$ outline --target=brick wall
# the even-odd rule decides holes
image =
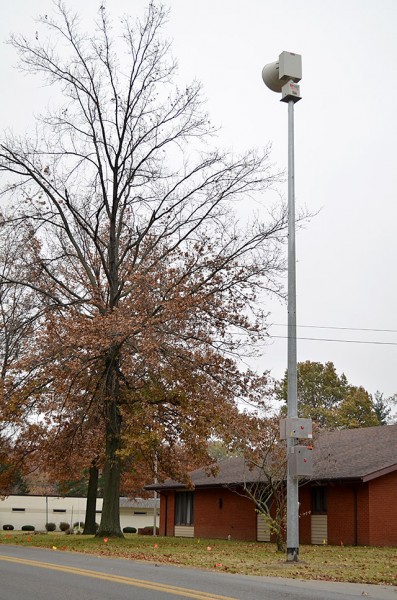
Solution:
[[[397,494],[397,472],[374,479],[367,483],[362,483],[355,486],[328,486],[328,543],[336,545],[342,543],[348,545],[393,546],[397,545],[397,514],[396,510]],[[357,511],[355,517],[355,502]]]
[[[331,545],[354,545],[355,541],[354,520],[354,490],[350,487],[328,485],[328,542]]]
[[[159,535],[164,536],[174,536],[175,510],[175,491],[167,491],[165,492],[161,492],[160,497],[160,518]]]
[[[327,509],[328,545],[354,545],[356,542],[361,545],[368,544],[368,487],[362,484],[357,486],[331,484],[327,485]],[[302,544],[311,544],[311,486],[305,486],[300,489],[300,540]],[[357,517],[355,517],[355,504],[357,508]]]
[[[357,545],[370,545],[369,536],[369,491],[368,484],[362,482],[357,488]]]
[[[311,544],[311,485],[304,485],[299,488],[299,500],[300,504],[299,511],[299,539],[301,544]]]
[[[241,496],[227,489],[205,490],[196,490],[195,495],[195,537],[218,538],[226,539],[230,535],[232,539],[251,540],[256,540],[257,534],[257,514],[253,503],[247,498]]]
[[[368,484],[360,484],[356,486],[329,484],[327,488],[327,498],[328,544],[335,545],[354,545],[357,541],[358,545],[369,545],[368,493]],[[311,544],[311,485],[301,486],[299,492],[300,508],[299,512],[300,516],[299,527],[301,544]],[[357,519],[355,523],[355,502],[357,506]]]
[[[375,546],[397,546],[397,512],[396,508],[397,502],[397,472],[395,472],[373,480],[368,483],[369,509],[369,517],[370,521],[369,530],[369,544]]]
[[[194,523],[194,531],[195,537],[212,538],[220,538],[225,539],[230,535],[232,539],[256,540],[257,534],[257,515],[253,503],[247,498],[242,497],[227,489],[205,490],[195,490]],[[160,501],[160,535],[174,536],[175,509],[175,491],[161,492]]]
[[[344,485],[328,484],[328,545],[352,545],[397,546],[397,472],[373,480],[366,484]],[[195,537],[214,538],[226,538],[230,535],[232,539],[257,540],[257,515],[253,503],[248,499],[226,489],[201,489],[195,491]],[[299,491],[300,509],[299,531],[301,544],[311,544],[311,486],[301,486]],[[160,535],[174,536],[175,492],[162,492],[160,507]]]

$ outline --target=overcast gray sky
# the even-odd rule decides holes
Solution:
[[[297,236],[297,279],[298,325],[298,337],[318,340],[299,339],[297,360],[333,361],[338,371],[344,372],[351,383],[364,386],[372,394],[378,389],[388,395],[397,393],[397,285],[395,269],[397,253],[397,162],[396,155],[397,133],[397,0],[174,0],[167,3],[171,10],[167,33],[173,40],[173,53],[179,60],[181,77],[187,81],[195,78],[202,81],[212,121],[222,127],[221,140],[223,145],[238,150],[272,143],[272,160],[283,169],[287,163],[287,107],[261,81],[261,70],[265,63],[275,61],[282,50],[300,53],[303,58],[302,101],[297,104],[295,112],[296,192],[297,205],[318,213]],[[32,122],[32,112],[46,106],[49,91],[14,70],[15,54],[9,46],[2,45],[0,66],[1,90],[0,128],[23,128]],[[11,32],[35,33],[34,16],[52,11],[52,3],[47,0],[2,0],[0,38],[3,42]],[[282,337],[270,341],[258,366],[261,370],[270,369],[273,376],[282,377],[286,364],[286,339]],[[271,334],[285,337],[287,315],[286,306],[276,301],[266,301],[270,312]],[[140,15],[146,3],[141,0],[108,0],[107,7],[114,17],[127,12]],[[93,16],[101,2],[91,0],[64,0],[67,6]],[[353,340],[350,344],[320,339]]]

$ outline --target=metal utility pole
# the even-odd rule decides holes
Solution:
[[[306,419],[298,419],[297,392],[296,290],[295,212],[294,134],[294,104],[301,99],[298,83],[302,76],[302,63],[300,55],[288,52],[282,52],[279,56],[279,60],[264,67],[262,73],[263,81],[271,90],[282,94],[281,101],[288,103],[288,361],[287,418],[281,422],[281,439],[287,439],[287,457],[288,461],[287,480],[287,562],[297,562],[299,558],[299,503],[298,494],[299,476],[309,474],[311,463],[306,446],[297,446],[296,441],[300,438],[311,438],[311,421]]]
[[[296,323],[296,256],[295,233],[295,185],[294,162],[294,100],[290,99],[288,103],[288,352],[287,413],[288,418],[297,418],[297,356]],[[295,562],[299,560],[299,518],[298,479],[293,477],[288,467],[287,472],[287,562]],[[289,457],[296,440],[290,436],[287,440],[287,452]]]
[[[153,536],[157,536],[157,503],[158,505],[157,499],[158,497],[156,489],[154,492],[154,505],[153,526]],[[157,476],[158,468],[157,453],[155,453],[154,458],[154,482],[156,485],[158,481]]]

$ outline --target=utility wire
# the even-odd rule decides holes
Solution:
[[[296,337],[297,340],[320,341],[329,342],[350,343],[361,344],[385,345],[397,346],[397,342],[388,342],[374,341],[352,340],[343,340],[339,339],[321,338],[299,337]],[[286,339],[290,336],[281,336],[268,334],[270,338]]]
[[[323,329],[338,330],[361,331],[380,332],[397,333],[397,330],[391,329],[386,329],[364,328],[345,327],[329,326],[305,325],[296,324],[298,328],[304,328]],[[287,324],[281,324],[275,323],[270,326],[287,327]]]

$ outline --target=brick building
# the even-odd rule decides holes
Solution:
[[[397,425],[327,432],[320,435],[313,449],[313,477],[309,480],[303,481],[299,491],[300,513],[300,541],[304,544],[332,544],[386,546],[397,546]],[[148,489],[156,488],[160,494],[160,535],[217,538],[270,541],[270,533],[263,518],[258,514],[252,501],[244,495],[243,483],[257,482],[260,475],[248,469],[241,458],[229,458],[219,462],[217,475],[209,475],[205,469],[198,469],[190,474],[193,487],[189,489],[177,482],[169,480]]]

